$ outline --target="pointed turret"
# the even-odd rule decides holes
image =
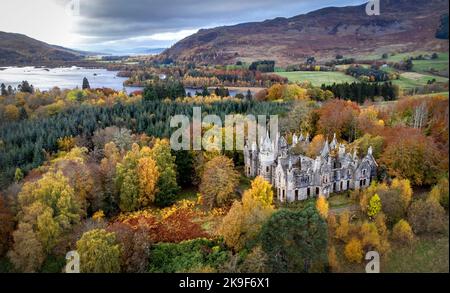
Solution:
[[[298,144],[298,138],[296,134],[294,133],[292,137],[292,145],[295,146]]]
[[[373,149],[371,145],[368,149],[368,150],[367,154],[371,156],[373,155]]]
[[[330,145],[330,149],[336,149],[338,144],[336,136],[336,133],[334,133],[333,139]]]
[[[357,160],[358,159],[357,152],[356,148],[355,147],[353,154],[353,160]]]
[[[346,149],[344,144],[339,144],[339,157],[343,157],[345,155]]]
[[[327,139],[325,144],[321,152],[321,156],[324,157],[325,157],[329,154],[330,150],[330,146],[328,140],[329,139]]]

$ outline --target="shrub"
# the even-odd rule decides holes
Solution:
[[[416,234],[425,233],[432,233],[441,232],[445,226],[444,220],[445,216],[445,211],[443,207],[439,203],[434,200],[420,200],[413,202],[409,209],[408,214],[408,220],[411,225],[413,230]]]
[[[393,235],[392,235],[394,240],[404,243],[411,243],[414,237],[414,235],[411,227],[407,221],[402,219],[394,226],[393,231]]]
[[[205,239],[197,239],[195,240],[187,241],[176,244],[166,243],[160,243],[155,245],[152,249],[150,255],[150,259],[149,272],[156,273],[178,273],[192,271],[193,268],[197,268],[208,267],[216,269],[226,261],[228,260],[229,254],[218,242]]]

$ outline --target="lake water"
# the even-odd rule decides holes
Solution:
[[[53,68],[53,69],[29,67],[8,67],[5,69],[0,71],[0,84],[3,83],[7,86],[11,85],[12,87],[16,88],[22,81],[26,80],[36,88],[42,91],[48,90],[56,86],[62,89],[68,89],[81,88],[83,79],[85,76],[87,78],[90,84],[91,88],[102,88],[104,87],[116,90],[124,90],[123,82],[127,79],[122,77],[117,77],[117,71],[109,71],[105,69],[89,69],[77,67],[65,68]],[[129,93],[135,91],[143,88],[125,87],[126,91]]]
[[[125,89],[128,94],[138,90],[143,90],[143,87],[124,87],[123,84],[127,78],[117,76],[118,71],[109,71],[105,69],[89,69],[77,67],[63,68],[55,68],[49,69],[45,68],[25,67],[8,67],[4,68],[0,68],[0,84],[3,83],[7,86],[11,85],[15,89],[21,82],[26,80],[36,88],[42,91],[49,90],[56,86],[62,89],[68,89],[81,88],[84,77],[88,78],[91,88],[110,88],[116,90],[121,90]],[[239,93],[246,93],[246,91],[230,90],[230,95],[234,96]],[[190,93],[194,96],[197,89],[187,88],[185,93]]]

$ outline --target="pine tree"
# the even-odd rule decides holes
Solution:
[[[82,88],[83,90],[90,89],[90,85],[88,80],[85,76],[83,79]]]

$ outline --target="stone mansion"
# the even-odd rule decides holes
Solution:
[[[278,200],[282,202],[292,202],[322,195],[328,197],[332,193],[336,193],[347,190],[365,188],[369,186],[372,180],[376,176],[377,164],[372,154],[372,147],[369,148],[366,157],[358,158],[356,150],[351,154],[347,152],[345,146],[337,142],[336,134],[332,141],[326,141],[320,154],[315,159],[293,153],[293,148],[299,144],[309,145],[309,134],[305,137],[294,135],[292,139],[292,145],[288,144],[286,139],[278,134],[274,140],[270,139],[268,133],[265,138],[261,138],[259,145],[255,142],[251,145],[246,144],[244,150],[245,172],[247,177],[262,176],[275,187]]]

